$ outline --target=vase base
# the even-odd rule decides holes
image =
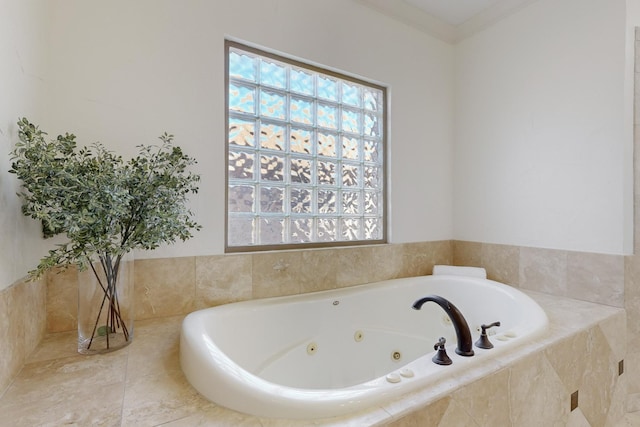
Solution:
[[[78,353],[87,355],[102,354],[118,350],[129,345],[133,340],[133,335],[130,333],[126,339],[124,333],[113,333],[108,336],[109,340],[107,345],[107,336],[98,336],[93,338],[93,340],[88,338],[83,340],[82,336],[78,338]]]

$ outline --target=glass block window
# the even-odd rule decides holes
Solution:
[[[385,209],[385,119],[386,91],[384,87],[232,42],[226,41],[227,83],[227,195],[226,248],[227,252],[307,246],[328,246],[386,242]]]

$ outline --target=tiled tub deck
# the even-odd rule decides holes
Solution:
[[[459,375],[438,386],[409,394],[398,400],[346,417],[308,421],[258,418],[228,410],[205,400],[187,382],[179,367],[179,331],[184,315],[136,322],[135,341],[123,350],[101,356],[80,356],[75,351],[75,332],[49,333],[36,349],[0,400],[0,426],[297,426],[356,426],[381,425],[404,426],[536,426],[546,425],[569,426],[630,426],[640,420],[631,415],[624,419],[624,406],[626,386],[623,363],[625,352],[625,312],[621,309],[537,293],[526,292],[543,306],[550,318],[550,328],[547,334],[514,353],[500,356],[487,364]],[[578,407],[571,411],[571,395],[578,390]]]

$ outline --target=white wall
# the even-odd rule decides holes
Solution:
[[[629,119],[630,103],[626,94],[625,19],[625,0],[539,0],[508,18],[462,42],[456,47],[454,186],[454,238],[464,240],[618,254],[630,252],[632,237],[632,191],[629,183],[631,167]]]
[[[198,159],[203,188],[192,204],[204,229],[191,241],[137,256],[144,257],[222,254],[224,229],[224,107],[223,40],[229,36],[389,85],[390,107],[390,238],[394,243],[455,238],[467,240],[620,254],[630,249],[631,210],[629,104],[629,49],[625,50],[625,0],[541,0],[453,47],[354,2],[341,0],[227,0],[223,1],[119,0],[106,3],[95,0],[2,0],[0,19],[0,148],[7,154],[16,138],[16,117],[27,115],[52,135],[70,130],[87,144],[99,139],[112,149],[132,155],[138,143],[153,143],[164,130],[174,133],[179,144]],[[40,241],[38,225],[20,216],[14,177],[5,172],[9,166],[7,155],[0,155],[0,290],[33,268],[47,246]]]
[[[19,188],[15,176],[7,172],[10,168],[9,154],[17,137],[17,118],[27,115],[36,119],[42,118],[41,104],[46,56],[45,43],[47,5],[44,0],[0,0],[0,290],[10,285],[36,266],[39,259],[45,253],[37,224],[21,215],[20,202],[15,193]]]
[[[87,143],[99,140],[112,149],[133,154],[135,144],[153,143],[164,130],[176,134],[176,142],[199,160],[198,171],[202,176],[201,191],[194,202],[197,219],[205,227],[192,241],[137,256],[148,257],[222,254],[224,241],[224,201],[226,162],[224,156],[224,37],[228,36],[331,67],[388,85],[390,98],[390,168],[391,242],[403,242],[449,239],[452,233],[452,193],[451,160],[453,105],[453,48],[355,2],[340,0],[267,0],[181,1],[161,0],[113,1],[61,0],[56,2],[51,14],[50,73],[47,114],[41,125],[53,134],[70,131]]]

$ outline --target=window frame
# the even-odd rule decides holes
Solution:
[[[225,148],[224,164],[225,176],[225,212],[224,249],[225,253],[236,253],[281,250],[371,245],[387,243],[389,210],[387,204],[388,145],[387,141],[388,131],[388,106],[387,87],[376,83],[309,63],[233,40],[225,39],[224,59],[225,67]],[[329,76],[381,91],[382,100],[380,104],[383,108],[381,116],[381,163],[382,173],[380,179],[382,189],[381,193],[382,201],[378,204],[381,211],[380,220],[382,228],[379,239],[357,240],[340,240],[291,243],[244,245],[229,245],[229,187],[230,183],[229,174],[229,156],[230,152],[229,133],[229,88],[230,78],[229,60],[231,47],[256,55],[270,59],[312,72]],[[341,216],[336,214],[335,218],[340,220]],[[342,155],[335,160],[342,161]],[[285,197],[284,202],[291,202]],[[258,199],[260,195],[253,195]],[[361,192],[363,187],[358,187]],[[258,139],[255,144],[259,144]]]

